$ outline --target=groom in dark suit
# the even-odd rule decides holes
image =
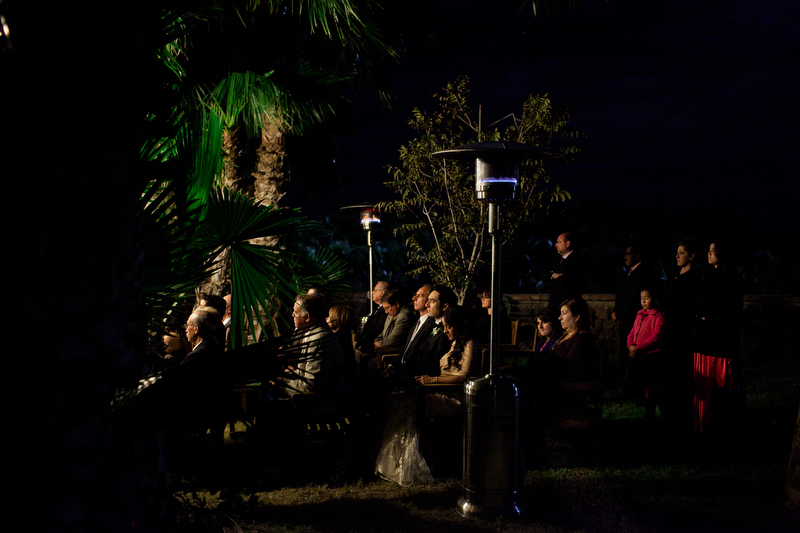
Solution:
[[[440,359],[449,349],[451,344],[444,333],[441,321],[444,311],[449,307],[457,304],[457,297],[450,287],[436,286],[430,292],[426,303],[427,317],[426,322],[431,322],[429,333],[420,336],[413,351],[409,350],[405,351],[401,360],[401,367],[407,376],[412,377],[422,375],[438,376],[440,372]]]

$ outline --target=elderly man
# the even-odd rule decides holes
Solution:
[[[362,333],[357,339],[356,344],[356,348],[365,354],[370,355],[374,353],[374,343],[376,339],[382,332],[384,328],[387,315],[381,306],[384,296],[388,291],[391,285],[386,281],[378,281],[375,285],[372,291],[372,300],[379,306],[368,318],[363,327]]]
[[[218,315],[215,311],[198,308],[189,318],[185,326],[187,339],[192,347],[192,351],[187,354],[181,364],[184,364],[209,358],[219,354],[222,349],[216,340],[216,334],[220,321]]]
[[[311,392],[316,393],[317,397],[314,409],[318,411],[329,411],[341,404],[344,391],[344,361],[341,348],[335,335],[325,321],[326,309],[322,299],[312,294],[297,297],[293,310],[294,325],[296,329],[292,337],[292,344],[287,350],[287,355],[292,362],[285,370],[285,374],[281,380],[288,395]]]
[[[413,322],[413,317],[409,308],[405,306],[399,290],[395,289],[386,293],[382,301],[381,305],[387,316],[383,331],[376,339],[374,343],[375,348],[383,347],[390,348],[399,348],[403,346],[406,340]]]

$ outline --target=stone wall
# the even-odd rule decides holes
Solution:
[[[800,327],[800,297],[794,297],[774,295],[745,295],[743,301],[741,356],[743,360],[753,362],[775,357],[780,358],[791,356],[800,357],[796,338],[789,333],[796,327]],[[598,341],[598,345],[614,362],[618,348],[618,327],[611,319],[615,298],[615,294],[583,294],[592,312],[592,329]],[[549,294],[504,294],[503,297],[512,320],[520,320],[518,335],[518,341],[522,348],[530,348],[534,338],[536,314],[548,305]],[[353,307],[360,316],[365,316],[369,311],[365,292],[349,295],[345,302]]]
[[[773,295],[745,295],[743,301],[741,357],[745,361],[753,362],[774,357],[800,356],[796,340],[790,333],[796,327],[800,326],[800,297],[793,297]],[[618,327],[610,318],[614,307],[615,294],[586,294],[582,295],[592,309],[593,331],[598,340],[598,345],[609,355],[615,354],[617,350]],[[518,339],[522,347],[530,347],[533,340],[536,314],[548,304],[549,294],[505,294],[504,299],[509,309],[511,318],[520,320]]]

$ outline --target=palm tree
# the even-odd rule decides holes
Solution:
[[[383,81],[386,63],[399,58],[399,34],[379,27],[392,19],[394,29],[407,22],[407,8],[389,8],[373,0],[308,0],[300,2],[281,0],[227,0],[178,16],[174,10],[164,10],[166,40],[160,52],[172,105],[153,111],[150,118],[163,130],[168,125],[167,135],[157,135],[147,148],[148,156],[172,161],[180,156],[189,161],[188,198],[203,200],[214,183],[245,192],[257,201],[276,206],[283,195],[282,183],[285,179],[285,135],[301,136],[330,119],[345,102],[345,92],[362,79],[374,80],[381,98],[388,102],[390,98]]]
[[[273,0],[242,1],[229,0],[217,2],[191,2],[192,9],[164,9],[162,13],[165,39],[160,50],[166,104],[151,110],[150,121],[154,133],[142,152],[147,160],[173,163],[182,176],[180,186],[185,189],[185,198],[174,200],[197,204],[202,214],[209,195],[217,187],[243,192],[257,204],[277,206],[282,198],[287,178],[285,136],[301,136],[325,124],[345,102],[344,92],[360,79],[376,79],[379,96],[388,102],[389,96],[380,80],[386,61],[398,59],[397,38],[379,28],[391,19],[395,28],[402,26],[408,7],[392,8],[391,18],[382,4],[369,0],[316,0],[296,2]],[[228,245],[219,248],[214,273],[199,285],[202,292],[217,293],[229,281],[232,249]],[[277,235],[254,235],[249,242],[274,247],[278,244]],[[262,303],[274,300],[264,297]]]

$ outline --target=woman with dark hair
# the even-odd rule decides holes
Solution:
[[[590,382],[599,380],[598,371],[599,353],[593,336],[590,331],[590,312],[588,304],[581,298],[567,300],[561,303],[559,321],[565,333],[554,345],[552,349],[553,354],[562,359],[563,374],[562,381],[569,382]]]
[[[491,315],[496,312],[499,321],[500,344],[510,344],[512,336],[511,322],[505,308],[502,304],[498,310],[493,310],[491,302],[491,291],[490,287],[486,287],[481,294],[480,299],[480,304],[481,308],[477,320],[473,320],[475,326],[474,335],[476,341],[480,344],[487,344],[490,342],[491,322]]]
[[[450,350],[440,359],[440,372],[438,376],[432,376],[424,375],[415,377],[415,381],[420,384],[440,383],[447,384],[456,384],[463,383],[467,378],[472,370],[474,358],[478,352],[478,346],[476,342],[468,337],[468,311],[460,306],[453,306],[445,310],[442,320],[445,334],[452,344]],[[426,411],[446,415],[456,414],[461,409],[460,395],[452,396],[437,393],[426,395]]]
[[[693,365],[692,338],[694,310],[701,273],[701,268],[695,264],[696,251],[695,244],[691,241],[684,241],[677,244],[676,259],[676,269],[668,279],[664,294],[664,312],[670,326],[666,332],[664,352],[665,356],[664,397],[662,403],[662,414],[666,423],[676,430],[690,430],[692,415]]]
[[[549,308],[545,308],[536,315],[537,335],[534,344],[534,352],[545,352],[551,349],[555,343],[559,340],[564,333],[561,328],[560,321],[555,318],[553,311]]]
[[[736,270],[727,265],[726,249],[718,242],[711,242],[707,256],[709,266],[700,281],[694,319],[694,333],[692,343],[694,362],[694,428],[700,432],[725,428],[734,422],[735,412],[744,398],[740,387],[738,372],[740,340],[740,325],[742,306],[742,292],[741,277]]]
[[[420,450],[419,439],[419,430],[416,419],[417,411],[415,403],[417,396],[416,391],[394,395],[381,448],[377,458],[375,472],[383,479],[396,482],[406,487],[417,482],[431,482],[433,478],[427,463]],[[457,384],[465,381],[470,373],[473,357],[478,349],[476,342],[468,338],[468,312],[465,308],[455,305],[447,308],[443,315],[444,332],[452,343],[451,348],[440,360],[440,372],[438,376],[422,375],[415,378],[418,384],[444,383]],[[460,399],[439,393],[426,395],[426,411],[448,415],[461,410]]]

